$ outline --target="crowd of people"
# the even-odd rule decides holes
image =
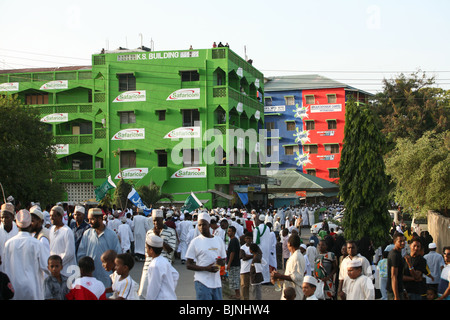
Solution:
[[[0,299],[33,300],[87,300],[120,299],[177,300],[176,290],[180,275],[173,265],[176,260],[194,273],[194,285],[197,300],[263,300],[264,286],[278,292],[281,300],[379,300],[395,299],[440,300],[449,298],[450,247],[445,247],[442,254],[438,253],[430,235],[426,233],[418,235],[404,225],[394,226],[390,242],[375,249],[369,239],[346,240],[340,227],[330,229],[332,219],[343,211],[343,205],[282,207],[252,210],[233,208],[198,209],[191,212],[173,207],[153,209],[150,215],[134,207],[123,210],[85,206],[70,206],[61,203],[42,209],[39,204],[32,203],[24,209],[5,202],[1,207],[0,248]],[[141,279],[132,279],[130,272],[137,261],[144,262]],[[317,222],[322,221],[321,228],[309,236],[305,231]]]

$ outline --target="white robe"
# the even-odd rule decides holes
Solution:
[[[257,230],[259,229],[261,235],[260,240],[259,246],[262,252],[262,258],[268,262],[263,268],[263,276],[264,280],[263,283],[267,283],[270,282],[270,273],[269,264],[271,261],[270,257],[272,249],[272,236],[269,227],[265,226],[264,224],[260,224],[254,229],[253,236],[253,242],[256,243],[257,237]],[[264,232],[264,227],[266,227],[265,230]]]
[[[167,259],[161,256],[159,256],[152,259],[148,269],[148,283],[146,296],[146,300],[178,300],[175,292],[177,284],[179,278],[179,274],[173,266],[169,262]]]
[[[125,253],[130,250],[131,246],[131,242],[134,237],[131,229],[130,225],[126,223],[122,223],[122,224],[118,226],[117,233],[118,234],[122,250],[122,253]]]
[[[15,292],[12,300],[44,300],[44,274],[48,273],[47,264],[48,256],[45,256],[41,243],[28,232],[19,231],[17,235],[6,242],[4,252],[6,258],[2,259],[5,266],[5,272],[9,277]]]
[[[148,222],[148,218],[142,215],[137,215],[133,217],[134,221],[134,240],[135,244],[134,245],[134,249],[135,253],[143,255],[145,255],[145,240],[147,231],[151,229],[150,228]]]
[[[50,229],[49,235],[50,247],[50,255],[58,255],[62,258],[63,262],[63,268],[61,272],[64,276],[69,276],[72,274],[68,268],[71,266],[77,266],[75,247],[75,240],[73,232],[69,227],[65,225],[57,229],[54,225]]]
[[[346,295],[346,300],[375,300],[375,289],[371,279],[366,276],[361,274],[358,278],[354,279],[347,277],[344,281],[342,290]]]

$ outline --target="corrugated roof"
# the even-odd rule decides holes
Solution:
[[[276,91],[301,90],[323,89],[332,88],[344,88],[348,90],[356,90],[367,94],[372,96],[372,94],[359,89],[353,87],[341,82],[316,74],[311,74],[309,75],[298,75],[282,76],[266,77],[265,79],[264,90],[266,93]]]
[[[15,73],[27,73],[42,72],[46,72],[67,71],[87,70],[91,70],[93,66],[66,66],[68,67],[63,67],[43,68],[32,68],[16,69],[0,70],[0,74]]]
[[[269,189],[273,192],[302,191],[309,191],[328,192],[339,191],[339,186],[327,180],[307,174],[294,170],[278,170],[275,174],[271,174],[270,177],[281,181],[281,184],[279,186],[271,185]]]

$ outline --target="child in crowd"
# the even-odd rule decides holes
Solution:
[[[112,287],[106,289],[107,293],[111,292],[114,294],[108,299],[115,300],[138,300],[138,285],[132,278],[129,274],[134,265],[134,260],[130,253],[124,253],[122,254],[118,254],[115,259],[115,271],[110,275],[112,282]]]
[[[0,300],[9,300],[13,298],[14,294],[14,290],[9,278],[7,274],[0,271]],[[1,258],[0,260],[0,265],[1,263]]]
[[[94,261],[90,256],[86,256],[79,259],[78,264],[80,269],[80,273],[81,277],[76,279],[72,285],[72,288],[66,296],[67,300],[106,300],[106,296],[105,287],[103,283],[97,279],[92,276],[95,269]]]
[[[62,274],[61,271],[63,269],[63,265],[62,258],[58,255],[51,255],[48,259],[48,269],[50,273],[50,276],[46,277],[44,281],[44,298],[47,300],[66,300],[66,296],[69,292],[69,288],[67,283],[68,277]]]
[[[115,260],[117,256],[117,255],[116,251],[112,250],[106,250],[101,256],[102,265],[105,270],[109,272],[114,271],[115,269]]]
[[[303,280],[302,287],[302,291],[304,295],[304,300],[317,300],[319,299],[315,296],[315,292],[317,287],[318,281],[312,276],[306,275]]]
[[[250,269],[250,277],[251,291],[253,300],[262,300],[262,291],[261,284],[263,280],[262,270],[263,270],[262,266],[265,260],[262,257],[262,253],[259,247],[256,243],[250,243],[250,251],[252,255],[253,253],[253,258],[252,263]]]
[[[293,287],[288,287],[284,289],[283,293],[286,300],[295,300],[296,295],[295,290]]]

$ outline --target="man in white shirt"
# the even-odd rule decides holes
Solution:
[[[262,222],[266,220],[264,215],[259,215],[259,217],[256,217],[254,222],[256,226],[253,232],[253,242],[257,244],[260,248],[262,252],[262,258],[269,263],[264,265],[263,270],[263,275],[264,279],[263,283],[270,283],[270,268],[269,264],[272,260],[271,261],[272,243],[272,235],[269,227]]]
[[[427,286],[433,286],[437,291],[438,283],[439,285],[439,280],[442,270],[445,266],[444,259],[442,255],[437,253],[436,250],[437,247],[435,243],[430,243],[428,247],[429,247],[429,253],[424,256],[433,279],[427,276],[426,279]]]
[[[64,275],[68,277],[71,275],[70,270],[68,271],[69,266],[76,266],[75,240],[73,232],[64,222],[64,209],[60,206],[57,205],[51,208],[50,215],[52,223],[49,234],[50,246],[50,255],[58,255],[62,258],[63,262],[63,268],[61,272]]]
[[[19,230],[17,235],[6,241],[4,253],[7,258],[3,260],[5,267],[5,272],[9,277],[15,292],[13,300],[44,300],[44,273],[48,274],[47,263],[48,256],[44,256],[44,251],[40,242],[30,234],[31,222],[31,214],[26,210],[21,210],[17,213],[16,220],[17,226]]]
[[[375,300],[375,289],[371,279],[363,274],[362,273],[362,267],[363,265],[360,259],[354,259],[348,263],[346,268],[348,276],[344,281],[342,290],[344,294],[343,298],[346,300]]]
[[[189,231],[194,228],[192,228],[193,223],[192,225],[191,214],[187,211],[185,211],[184,215],[184,219],[180,222],[178,230],[179,230],[179,245],[178,247],[180,254],[181,263],[184,264],[186,259],[185,257],[189,242]]]
[[[133,219],[134,221],[134,239],[135,245],[134,252],[138,261],[145,261],[145,244],[146,234],[150,227],[148,223],[148,218],[143,215],[143,209],[137,208],[137,215],[135,215]]]
[[[9,203],[4,203],[1,207],[1,214],[0,237],[0,259],[6,260],[3,256],[3,251],[6,241],[17,235],[19,231],[15,222],[14,221],[15,213],[15,209],[13,204]],[[4,268],[3,264],[0,264],[0,271],[4,272]]]
[[[195,271],[194,276],[194,281],[197,300],[222,300],[222,287],[220,275],[220,267],[225,265],[226,252],[224,243],[222,239],[211,234],[210,229],[210,215],[206,212],[201,212],[198,217],[198,228],[201,234],[194,238],[190,243],[186,253],[186,263],[187,269]]]
[[[121,219],[122,224],[118,226],[117,231],[122,250],[122,253],[125,253],[130,252],[131,248],[131,242],[133,238],[133,234],[130,226],[127,222],[127,219],[124,215]]]

